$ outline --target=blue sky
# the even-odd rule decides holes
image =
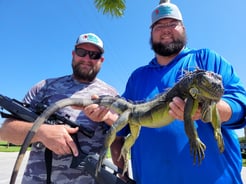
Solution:
[[[124,91],[125,85],[131,72],[139,66],[147,64],[153,56],[153,52],[150,48],[149,42],[151,15],[153,8],[158,5],[159,0],[150,1],[136,0],[126,0],[126,10],[123,17],[117,18],[108,15],[104,15],[95,8],[92,0],[14,0],[10,1],[4,0],[0,0],[0,58],[1,62],[0,83],[0,93],[7,96],[21,100],[28,89],[33,85],[42,79],[71,74],[71,52],[78,35],[82,33],[93,32],[97,34],[103,39],[105,47],[105,61],[98,77],[114,86],[118,90],[120,94]],[[172,2],[178,5],[182,12],[188,36],[188,46],[196,48],[210,48],[216,51],[223,56],[233,64],[244,85],[246,84],[245,67],[246,69],[244,53],[246,52],[244,44],[246,42],[245,25],[245,16],[246,0],[240,0],[229,1],[215,0],[200,1],[194,0],[184,1],[182,0],[173,0]],[[243,131],[239,131],[240,136]]]

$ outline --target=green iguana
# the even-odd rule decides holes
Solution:
[[[120,156],[123,156],[125,162],[124,171],[128,168],[127,155],[130,149],[139,135],[141,126],[153,128],[165,126],[171,123],[175,119],[169,115],[169,104],[175,96],[186,99],[186,104],[184,110],[184,123],[185,131],[189,139],[191,155],[193,153],[194,163],[199,162],[200,164],[204,157],[204,152],[206,147],[201,140],[200,140],[192,119],[192,116],[198,108],[201,108],[201,120],[205,122],[211,122],[214,129],[214,136],[217,141],[220,152],[224,152],[224,144],[221,129],[220,119],[216,105],[224,93],[221,76],[212,72],[211,72],[198,69],[192,72],[188,72],[170,89],[148,102],[135,104],[127,101],[121,97],[102,96],[97,99],[89,99],[69,98],[58,101],[49,107],[37,118],[27,136],[22,146],[18,157],[16,161],[14,172],[18,172],[18,171],[26,150],[32,138],[38,129],[45,120],[57,110],[66,106],[86,106],[92,104],[99,104],[100,106],[104,106],[118,113],[119,117],[109,130],[106,136],[105,143],[101,151],[96,173],[100,170],[102,162],[104,159],[108,149],[114,140],[117,132],[127,125],[130,127],[130,134],[126,137],[125,142],[122,148]]]

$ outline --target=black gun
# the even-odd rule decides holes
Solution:
[[[117,174],[121,173],[121,170],[116,167],[116,166],[109,162],[104,162],[103,167],[96,178],[95,175],[96,164],[98,161],[98,155],[97,157],[84,153],[80,148],[77,136],[76,134],[71,134],[72,137],[77,146],[79,153],[78,157],[73,157],[72,162],[70,168],[80,169],[85,168],[92,177],[100,184],[133,184],[136,182],[130,179],[126,182],[117,177]],[[30,122],[34,122],[42,112],[45,110],[46,106],[42,104],[38,104],[38,112],[34,112],[30,109],[28,104],[23,103],[15,99],[11,99],[7,97],[0,94],[0,107],[12,114],[8,114],[2,111],[0,113],[3,118],[13,118]],[[79,131],[88,137],[93,137],[94,131],[83,126],[71,121],[65,117],[58,114],[59,113],[53,113],[49,118],[47,123],[49,123],[57,120],[69,125],[72,127],[79,127]],[[114,171],[109,173],[109,170]]]
[[[46,106],[42,104],[37,104],[38,108],[38,113],[33,112],[33,111],[28,108],[29,105],[21,102],[15,99],[11,99],[7,97],[0,94],[0,107],[1,107],[11,113],[12,114],[8,114],[2,111],[0,112],[2,117],[5,118],[13,118],[23,120],[30,122],[34,122],[41,113],[45,110]],[[49,118],[47,123],[58,120],[59,121],[63,122],[65,124],[69,125],[74,128],[77,127],[79,128],[79,131],[88,137],[90,137],[90,138],[94,136],[94,130],[88,129],[88,128],[71,121],[65,117],[57,113],[55,113]]]

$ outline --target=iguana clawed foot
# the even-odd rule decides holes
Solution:
[[[121,150],[121,153],[118,159],[118,162],[121,158],[122,156],[124,161],[124,166],[122,174],[123,175],[127,172],[128,166],[128,157],[129,149],[125,149],[124,146],[123,146]]]
[[[190,151],[193,156],[193,164],[196,164],[198,158],[198,162],[200,165],[202,161],[205,157],[205,153],[204,153],[206,148],[205,144],[198,138],[196,139],[194,140],[196,141],[190,140]]]
[[[223,137],[221,131],[222,130],[215,130],[214,132],[215,138],[217,141],[218,146],[221,153],[224,151],[224,142]]]
[[[101,171],[102,164],[104,159],[106,158],[107,151],[108,150],[104,148],[104,149],[101,150],[98,162],[96,166],[95,176],[97,177],[99,172]]]

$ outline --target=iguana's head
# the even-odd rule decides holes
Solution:
[[[207,71],[198,69],[193,72],[190,72],[187,74],[188,80],[191,82],[187,83],[187,84],[190,90],[190,94],[196,99],[205,100],[219,101],[222,96],[224,92],[224,90],[222,82],[222,78],[220,75],[210,71]]]

